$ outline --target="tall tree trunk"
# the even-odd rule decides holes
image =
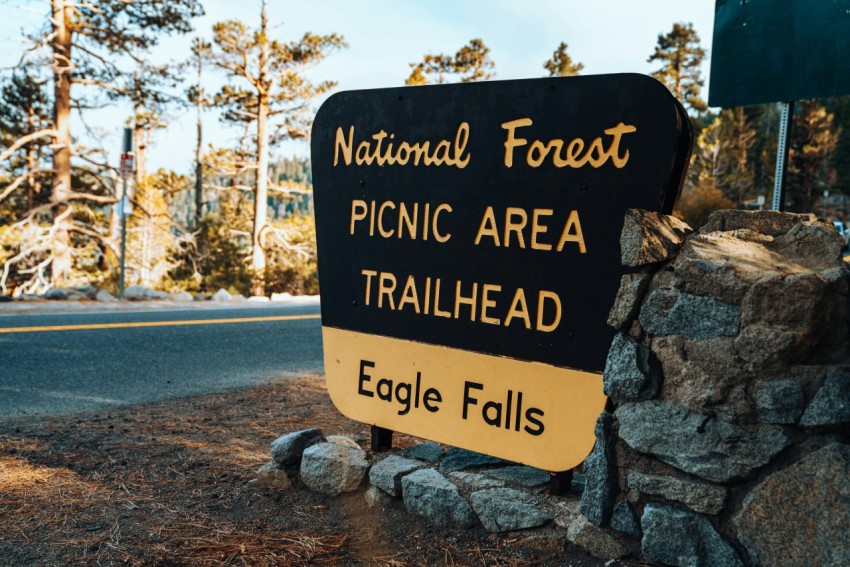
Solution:
[[[261,25],[260,33],[263,38],[261,45],[258,78],[257,162],[256,183],[254,194],[254,217],[252,235],[252,268],[253,274],[252,295],[265,295],[265,280],[266,258],[262,240],[262,232],[266,225],[268,186],[268,156],[269,144],[268,121],[269,106],[267,80],[269,69],[269,47],[267,35],[268,20],[266,4],[265,0],[262,4]]]
[[[145,109],[143,98],[140,67],[138,65],[134,77],[133,106],[134,113],[133,128],[133,136],[134,166],[135,170],[134,181],[136,187],[143,183],[146,176],[146,153],[145,153],[147,142],[145,129],[146,117],[143,116]]]
[[[73,65],[71,56],[72,40],[72,6],[70,0],[52,0],[54,38],[52,44],[54,87],[54,120],[57,133],[56,146],[53,156],[54,177],[51,196],[54,236],[53,259],[51,269],[51,284],[55,287],[65,285],[70,275],[72,265],[68,207],[68,198],[71,191],[71,134],[70,130],[71,110],[71,85]]]
[[[27,204],[28,210],[34,209],[35,195],[38,191],[37,182],[38,184],[37,169],[37,148],[36,144],[30,144],[27,150],[27,183],[28,187],[27,194]],[[27,111],[28,130],[28,134],[36,132],[37,128],[35,121],[35,115],[34,110],[31,106]]]
[[[195,203],[194,230],[199,230],[201,220],[203,213],[203,174],[202,155],[203,133],[203,119],[204,93],[202,83],[202,41],[199,37],[198,42],[199,47],[197,61],[198,81],[197,104],[197,142],[195,156]]]

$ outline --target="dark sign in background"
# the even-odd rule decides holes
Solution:
[[[321,108],[313,125],[312,148],[323,326],[592,371],[601,373],[613,332],[605,323],[622,275],[619,242],[625,211],[631,207],[670,213],[680,188],[690,150],[690,124],[682,108],[660,83],[643,75],[625,74],[341,92],[329,99]],[[354,146],[382,130],[396,142],[454,140],[460,123],[468,122],[467,167],[396,165],[345,165],[342,156],[334,167],[336,130],[355,127]],[[469,295],[473,281],[479,285],[476,321],[469,321],[469,307],[463,306],[457,319],[418,314],[409,306],[402,311],[376,308],[373,278],[372,305],[365,305],[365,279],[362,270],[393,273],[398,282],[396,302],[410,274],[416,279],[420,302],[425,278],[441,278],[441,308],[452,310],[456,281],[463,282],[464,295]],[[637,131],[623,136],[619,153],[629,152],[628,162],[619,170],[609,161],[600,167],[556,168],[549,159],[537,168],[526,164],[526,152],[534,140],[584,138],[587,145],[597,136],[610,143],[604,131],[621,123],[634,126]],[[449,205],[452,211],[440,215],[439,231],[452,234],[448,242],[370,235],[362,221],[351,235],[352,200],[394,202],[396,209],[386,211],[385,226],[397,228],[398,204]],[[549,290],[560,296],[563,312],[559,326],[552,332],[529,330],[517,319],[508,327],[480,322],[481,285],[493,283],[502,287],[488,313],[504,321],[516,288],[524,288],[533,328],[538,291]],[[501,240],[506,207],[524,208],[529,220],[522,249],[514,236],[510,247],[495,247],[491,237],[473,245],[487,207],[493,207]],[[554,250],[570,212],[577,211],[586,248],[584,255],[569,241],[560,253]],[[534,124],[516,130],[516,135],[530,144],[514,149],[512,168],[504,166],[506,132],[501,123],[529,117]],[[548,232],[538,238],[553,245],[551,251],[530,249],[530,225],[534,209],[552,209],[552,215],[544,217]]]
[[[710,106],[727,107],[835,96],[850,93],[850,0],[716,0],[709,100]]]

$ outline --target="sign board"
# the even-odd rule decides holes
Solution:
[[[850,0],[717,0],[712,48],[709,102],[710,106],[727,107],[835,96],[850,93]]]
[[[605,403],[601,374],[614,331],[605,324],[622,276],[619,239],[626,209],[672,210],[690,154],[690,123],[682,107],[659,82],[645,76],[628,74],[431,86],[343,92],[330,97],[317,113],[312,132],[312,160],[321,288],[325,368],[330,396],[342,413],[359,421],[555,471],[567,470],[579,464],[592,450],[594,424]]]
[[[129,177],[133,175],[134,171],[134,161],[133,154],[129,152],[122,152],[120,156],[120,165],[119,169],[121,177]]]

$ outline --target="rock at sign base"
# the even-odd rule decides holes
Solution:
[[[402,478],[402,489],[404,504],[407,509],[425,518],[435,525],[446,526],[471,527],[475,521],[475,516],[470,506],[459,493],[457,488],[437,471],[433,469],[420,469]]]
[[[271,451],[273,460],[282,466],[287,466],[297,464],[301,460],[304,450],[309,446],[319,441],[322,437],[322,432],[317,428],[310,428],[283,435],[271,443]]]
[[[364,478],[369,467],[364,450],[334,443],[320,443],[307,448],[303,453],[300,470],[301,480],[309,489],[331,496],[335,496],[343,492],[351,492],[357,490]]]

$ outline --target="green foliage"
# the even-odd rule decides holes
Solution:
[[[683,192],[674,211],[674,215],[694,228],[698,228],[704,225],[710,214],[715,211],[734,208],[734,203],[724,196],[723,192],[714,185],[711,179],[703,179],[694,188],[686,188]]]
[[[251,279],[246,257],[247,247],[242,239],[235,236],[227,221],[229,212],[222,215],[213,213],[204,217],[197,231],[192,235],[187,235],[178,241],[169,257],[170,263],[174,266],[167,274],[163,282],[165,289],[172,291],[206,292],[211,293],[223,288],[245,295],[249,294]]]
[[[842,130],[835,125],[835,116],[827,110],[823,102],[819,100],[798,101],[795,105],[795,111],[790,143],[786,184],[787,195],[793,202],[792,210],[800,212],[812,212],[816,196],[826,190],[831,189],[836,178],[836,173],[832,166],[831,159],[838,145]]]
[[[435,76],[437,85],[444,83],[447,75],[456,76],[461,83],[470,82],[485,81],[491,79],[496,74],[490,70],[496,66],[489,55],[490,50],[481,39],[472,39],[469,43],[461,47],[454,56],[442,54],[426,54],[421,63],[411,63],[412,72],[404,84],[411,86],[429,84],[428,76]]]
[[[648,62],[659,62],[661,66],[651,75],[667,86],[673,95],[687,108],[698,113],[707,110],[707,104],[700,96],[701,90],[704,84],[701,73],[700,66],[707,53],[700,45],[700,38],[691,23],[675,23],[671,31],[666,34],[659,34],[657,44],[653,53],[648,57]]]
[[[567,52],[568,44],[562,41],[553,54],[552,58],[546,61],[543,66],[548,72],[550,77],[578,76],[585,66],[581,63],[575,63]]]
[[[743,107],[723,110],[713,121],[704,127],[697,138],[689,175],[693,185],[710,180],[710,185],[719,189],[730,202],[742,208],[746,201],[755,195],[754,172],[751,162],[754,156],[751,151],[754,145],[757,133],[754,125]]]
[[[268,261],[266,272],[266,289],[268,293],[277,293],[288,292],[294,295],[311,294],[319,294],[318,283],[315,226],[315,219],[309,215],[294,215],[273,223],[275,233],[283,238],[271,238],[267,249]]]

